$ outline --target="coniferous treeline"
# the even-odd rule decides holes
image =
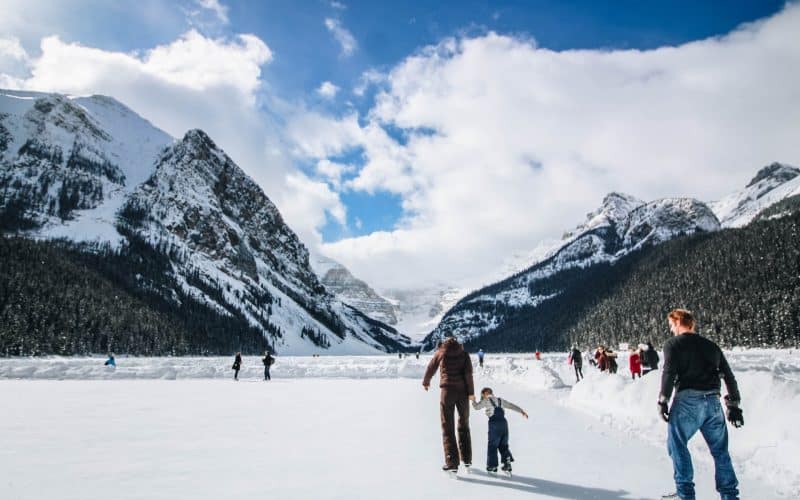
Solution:
[[[537,306],[514,307],[487,301],[485,312],[503,317],[502,325],[491,333],[468,342],[468,347],[505,351],[520,351],[565,349],[574,341],[584,348],[600,344],[615,345],[620,342],[639,343],[650,339],[658,346],[670,336],[665,318],[671,308],[682,307],[694,311],[699,318],[698,331],[725,346],[778,347],[800,346],[800,210],[780,218],[760,220],[742,228],[682,237],[631,254],[613,264],[600,264],[588,268],[563,271],[534,284],[531,291],[536,295],[559,294]],[[797,199],[780,206],[784,214],[796,207]]]
[[[118,250],[106,245],[85,246],[63,241],[34,241],[18,237],[0,237],[0,355],[85,354],[111,351],[141,355],[226,354],[239,350],[253,355],[271,347],[269,341],[238,312],[225,314],[183,292],[174,280],[169,259],[176,251],[165,245],[153,245],[135,238]],[[269,323],[267,311],[258,321],[270,326],[272,335],[281,336],[280,330]],[[270,308],[270,298],[261,296],[256,299]]]

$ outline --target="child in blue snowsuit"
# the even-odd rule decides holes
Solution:
[[[511,472],[511,464],[514,460],[508,445],[509,437],[508,423],[505,417],[505,409],[513,410],[528,418],[528,414],[519,407],[505,400],[495,397],[491,388],[486,387],[481,390],[481,400],[478,402],[472,401],[474,410],[484,409],[489,418],[487,456],[487,472],[497,472],[498,466],[498,450],[503,464],[502,471]]]

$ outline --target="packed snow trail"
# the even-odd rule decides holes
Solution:
[[[476,372],[476,388],[492,385],[498,395],[521,405],[530,413],[530,421],[509,414],[511,449],[516,459],[513,479],[484,474],[487,420],[483,412],[471,412],[475,472],[450,481],[443,472],[437,388],[425,393],[416,379],[281,379],[266,383],[252,377],[238,382],[227,380],[0,381],[0,397],[6,404],[0,418],[5,443],[0,449],[0,498],[10,500],[67,499],[206,499],[237,498],[422,500],[427,499],[544,498],[612,500],[657,498],[672,489],[671,468],[665,449],[646,444],[636,436],[615,432],[602,423],[518,385],[488,384]],[[772,489],[740,476],[742,498],[774,499]],[[717,498],[713,489],[713,472],[702,464],[697,468],[698,498]]]

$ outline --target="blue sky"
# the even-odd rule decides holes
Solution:
[[[800,3],[776,1],[553,1],[345,1],[143,0],[136,2],[97,0],[0,0],[0,85],[36,90],[113,95],[176,137],[189,128],[203,128],[262,186],[309,247],[343,261],[361,277],[391,286],[422,277],[454,283],[467,268],[476,271],[462,282],[476,285],[513,254],[530,251],[578,223],[611,190],[625,191],[645,199],[676,195],[711,200],[743,185],[760,166],[774,160],[800,162],[796,138],[788,133],[799,115],[797,33],[800,29]]]

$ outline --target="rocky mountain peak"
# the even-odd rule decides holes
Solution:
[[[780,183],[789,181],[800,175],[800,169],[777,162],[773,162],[759,170],[754,178],[748,183],[746,187],[751,187],[765,179],[772,179]]]

